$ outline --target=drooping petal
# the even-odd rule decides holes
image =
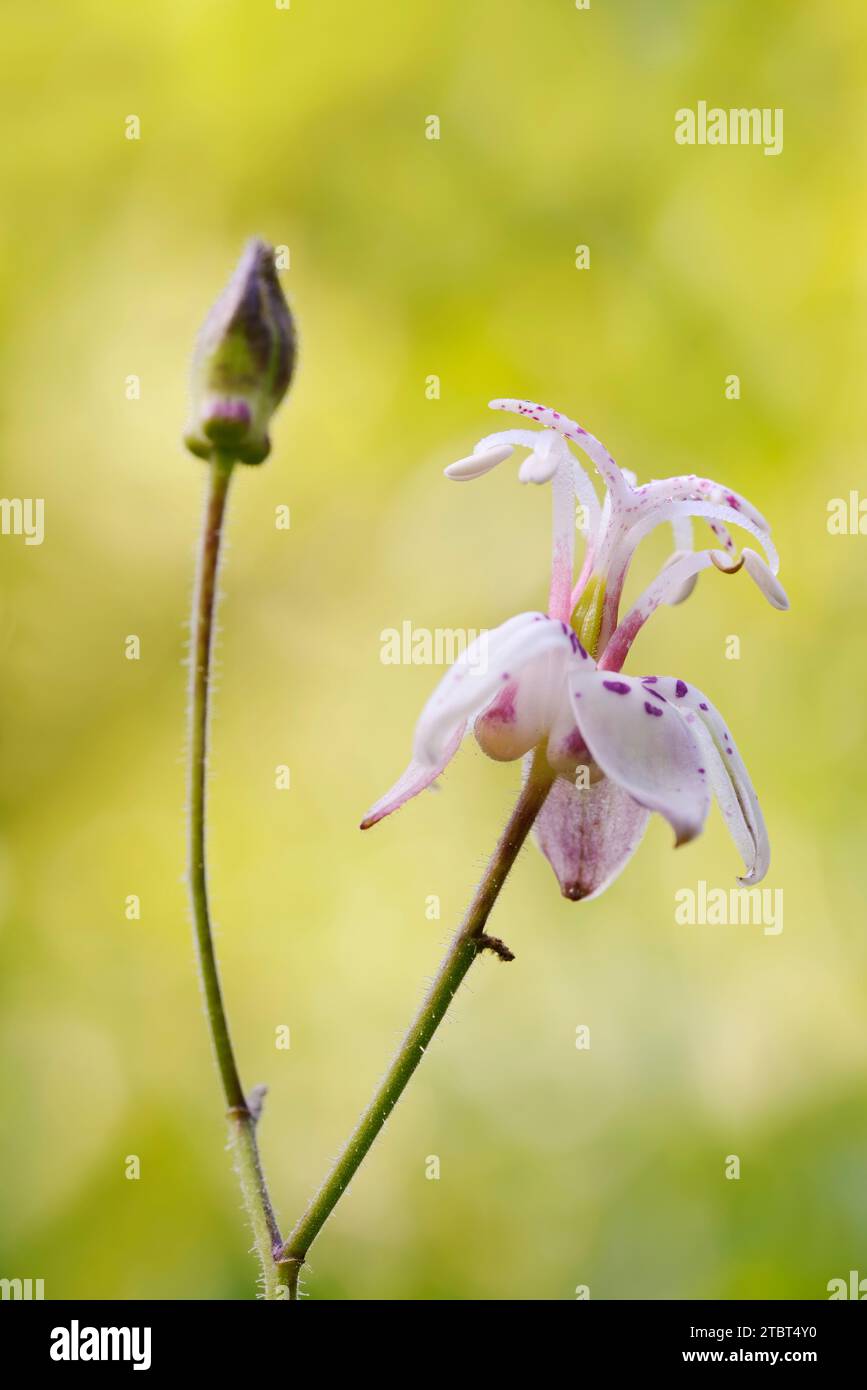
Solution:
[[[433,766],[412,761],[393,787],[368,810],[360,825],[361,830],[368,829],[399,808],[406,802],[430,786],[441,774],[456,752],[462,740],[466,725],[463,721],[453,732],[438,763]]]
[[[710,805],[709,781],[698,741],[677,709],[661,695],[656,695],[637,678],[599,671],[586,673],[575,668],[567,679],[576,723],[596,763],[608,777],[648,810],[661,812],[672,825],[678,846],[701,833]]]
[[[644,678],[642,683],[649,690],[655,691],[681,712],[691,731],[700,741],[703,751],[703,762],[733,838],[744,859],[747,872],[739,881],[747,886],[757,883],[766,875],[771,857],[766,826],[754,788],[742,758],[723,718],[704,693],[680,679],[669,677]]]
[[[456,725],[475,716],[534,659],[556,649],[575,651],[579,644],[576,636],[565,622],[558,622],[541,613],[529,612],[516,616],[492,631],[484,633],[472,643],[442,679],[426,704],[416,726],[413,757],[420,765],[437,766]]]
[[[558,878],[563,895],[573,901],[598,897],[620,873],[640,843],[650,813],[615,783],[605,778],[585,788],[579,788],[560,776],[554,784],[535,823],[535,838]]]

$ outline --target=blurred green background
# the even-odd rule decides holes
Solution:
[[[2,495],[46,498],[44,545],[0,536],[2,1229],[0,1276],[44,1277],[47,1298],[249,1298],[255,1282],[195,978],[183,877],[186,617],[205,468],[182,451],[189,353],[201,320],[252,231],[292,249],[284,284],[299,320],[303,359],[267,465],[237,477],[232,501],[213,751],[211,846],[219,949],[243,1078],[270,1086],[260,1140],[279,1213],[288,1228],[346,1136],[435,966],[516,793],[518,765],[493,765],[468,743],[441,786],[366,836],[357,820],[406,763],[416,713],[440,671],[380,663],[380,631],[395,626],[482,628],[546,599],[548,495],[518,487],[512,464],[465,490],[444,484],[440,468],[500,424],[485,408],[493,395],[533,396],[576,416],[643,478],[697,469],[745,492],[773,521],[793,611],[775,615],[746,580],[704,576],[690,604],[662,612],[637,643],[630,670],[680,673],[703,687],[727,714],[763,799],[774,850],[768,887],[785,889],[785,931],[675,925],[677,888],[732,884],[740,862],[716,811],[703,837],[675,853],[658,818],[626,873],[598,903],[569,905],[535,847],[525,851],[492,921],[518,960],[480,962],[401,1106],[315,1248],[306,1291],[317,1299],[571,1299],[580,1283],[596,1298],[825,1298],[828,1279],[867,1269],[867,1069],[863,715],[865,539],[827,534],[827,501],[864,485],[865,8],[859,3],[596,3],[583,13],[568,0],[367,0],[242,0],[118,6],[78,1],[5,11],[3,56]],[[674,111],[698,102],[785,108],[785,152],[675,145]],[[274,767],[291,766],[291,791],[275,791]],[[575,270],[575,245],[590,245],[591,269]],[[741,400],[725,399],[727,374],[741,376]],[[128,894],[141,896],[141,921],[125,919]],[[427,895],[441,896],[442,920],[425,918]],[[727,635],[741,636],[741,660],[725,659]],[[141,660],[124,658],[127,635],[141,637]],[[741,1180],[724,1178],[728,1154],[740,1155]],[[274,528],[278,505],[291,506],[291,530]],[[575,1050],[577,1025],[590,1026],[591,1050]],[[441,118],[440,141],[424,138],[429,114]]]

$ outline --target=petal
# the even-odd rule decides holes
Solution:
[[[516,616],[492,631],[483,633],[471,644],[443,678],[424,707],[415,731],[414,758],[421,765],[436,766],[441,760],[444,749],[457,725],[481,712],[490,702],[529,662],[559,647],[573,652],[578,650],[578,639],[566,623],[558,622],[541,613],[529,612]]]
[[[579,788],[560,776],[556,781],[538,816],[534,830],[536,841],[557,875],[564,896],[574,901],[598,897],[621,872],[641,841],[650,813],[613,782],[606,778],[586,788]]]
[[[710,804],[710,792],[700,744],[680,714],[663,696],[656,696],[636,678],[576,670],[569,674],[568,683],[576,722],[595,761],[603,772],[648,810],[661,812],[673,827],[678,845],[693,839],[702,830]]]
[[[516,678],[503,687],[475,721],[474,730],[477,741],[486,755],[498,761],[510,761],[522,756],[546,738],[561,711],[565,710],[573,731],[574,725],[566,691],[567,663],[575,659],[571,643],[567,640],[523,666]]]
[[[769,866],[770,850],[766,826],[753,785],[741,756],[721,715],[701,691],[681,680],[670,677],[657,677],[651,686],[682,712],[692,732],[701,742],[703,761],[730,832],[744,859],[747,872],[739,881],[746,885],[755,884],[765,877]]]
[[[370,808],[361,823],[360,829],[368,829],[399,808],[407,801],[431,785],[440,775],[459,747],[466,727],[462,722],[453,732],[438,764],[431,766],[413,760],[391,789]]]

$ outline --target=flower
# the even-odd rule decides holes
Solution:
[[[392,789],[371,808],[361,825],[369,828],[436,780],[457,750],[470,723],[482,751],[496,760],[517,759],[542,746],[556,779],[536,822],[536,839],[557,875],[563,894],[573,900],[598,896],[619,874],[636,849],[652,812],[661,813],[671,823],[678,846],[700,834],[715,794],[746,867],[741,883],[757,884],[767,872],[770,846],[758,799],[726,723],[705,694],[678,677],[623,675],[622,666],[641,628],[661,603],[677,604],[689,595],[702,569],[713,567],[730,575],[744,568],[773,606],[784,610],[789,604],[776,576],[779,564],[766,521],[742,496],[694,474],[638,485],[595,438],[565,415],[528,402],[496,399],[491,408],[514,411],[544,428],[512,430],[486,436],[469,456],[444,470],[458,482],[482,476],[507,459],[516,445],[530,450],[518,473],[522,481],[553,484],[553,546],[548,611],[521,613],[475,641],[441,680],[418,718],[411,764]],[[639,541],[664,521],[673,525],[676,550],[622,620],[618,614],[627,571]],[[575,498],[580,505],[586,548],[580,574],[573,585]],[[588,475],[566,443],[572,441],[590,457],[606,488],[601,505]],[[707,519],[717,542],[713,548],[693,550],[691,524],[693,517]],[[766,559],[748,547],[739,554],[728,527],[745,529],[764,549]]]
[[[249,464],[261,464],[270,452],[269,421],[289,388],[297,353],[294,323],[277,277],[273,250],[260,239],[249,240],[229,284],[210,311],[199,334],[193,358],[191,386],[191,418],[185,436],[186,447],[198,457],[209,459],[215,451],[230,453],[233,458]]]

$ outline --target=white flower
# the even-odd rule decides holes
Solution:
[[[778,562],[765,520],[743,497],[695,474],[636,486],[596,439],[562,414],[528,402],[497,399],[491,407],[513,411],[543,426],[542,431],[510,430],[483,438],[470,456],[445,471],[458,481],[479,477],[506,460],[516,445],[531,450],[520,467],[521,481],[552,482],[554,505],[552,561],[548,613],[523,612],[477,640],[443,677],[418,719],[411,764],[393,788],[369,810],[362,827],[371,826],[432,783],[451,760],[471,722],[479,745],[491,758],[510,761],[542,746],[557,779],[536,822],[536,837],[568,898],[597,896],[618,874],[637,847],[651,812],[660,812],[672,825],[678,845],[701,833],[714,793],[747,868],[742,883],[757,884],[768,870],[769,846],[763,818],[747,771],[724,721],[704,694],[677,677],[622,676],[621,667],[642,625],[661,603],[678,603],[690,593],[701,570],[711,566],[729,574],[745,568],[774,607],[785,609],[788,601],[776,577]],[[624,581],[634,550],[644,535],[665,521],[673,524],[677,549],[623,619],[618,620]],[[573,583],[576,496],[585,514],[586,551],[578,580]],[[700,552],[691,549],[691,518],[707,519],[719,544]],[[566,441],[572,441],[590,457],[605,486],[603,503]],[[749,548],[738,555],[728,526],[743,528],[763,546],[767,562]]]

